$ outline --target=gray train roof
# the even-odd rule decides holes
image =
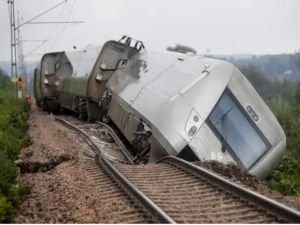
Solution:
[[[67,57],[72,65],[73,69],[73,71],[72,76],[77,77],[89,76],[97,60],[99,55],[102,48],[102,46],[100,46],[88,45],[86,49],[78,51],[68,52],[66,52]]]
[[[122,96],[130,102],[134,102],[135,99],[144,88],[150,88],[169,98],[173,97],[179,93],[189,88],[208,75],[205,71],[210,71],[213,69],[220,68],[217,70],[222,70],[222,66],[234,68],[234,66],[224,61],[208,58],[201,56],[194,56],[178,53],[171,53],[173,52],[164,53],[149,51],[143,51],[133,57],[128,65],[118,70],[109,81],[108,86],[109,88]]]
[[[42,63],[45,59],[46,57],[55,55],[64,54],[64,52],[62,51],[56,51],[58,52],[53,52],[45,53],[42,57],[38,62],[38,66],[36,67],[40,68]]]
[[[109,89],[113,92],[113,97],[123,105],[142,117],[155,131],[158,138],[162,132],[169,142],[170,140],[172,146],[176,146],[180,149],[177,145],[186,134],[184,130],[186,121],[194,108],[202,122],[206,119],[220,97],[229,82],[233,76],[235,68],[232,64],[222,61],[198,56],[182,55],[184,54],[161,53],[149,51],[143,51],[134,56],[127,65],[118,69],[112,76],[107,85]],[[174,127],[181,128],[177,133],[162,121],[167,121]],[[185,134],[180,137],[180,133]]]

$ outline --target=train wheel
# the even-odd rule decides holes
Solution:
[[[42,101],[41,103],[41,107],[43,111],[48,111],[48,108],[47,101]]]
[[[59,112],[60,114],[64,114],[65,113],[65,109],[63,107],[59,107]]]
[[[100,107],[99,106],[96,102],[91,101],[87,101],[87,112],[88,120],[91,121],[95,120],[100,121],[104,120],[103,119],[103,114]]]

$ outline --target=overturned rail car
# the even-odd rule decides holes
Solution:
[[[225,163],[234,162],[251,173],[259,177],[265,177],[278,163],[285,149],[286,137],[278,121],[262,99],[245,77],[234,65],[224,61],[204,57],[145,50],[141,42],[132,43],[130,38],[125,38],[125,41],[108,41],[104,46],[90,47],[81,52],[65,53],[61,65],[71,65],[71,70],[64,69],[67,74],[55,76],[62,78],[55,92],[56,105],[63,108],[67,108],[91,119],[110,121],[114,124],[133,147],[133,153],[139,161],[148,162],[155,162],[165,155],[175,155],[190,161],[199,160],[217,160]],[[39,71],[36,81],[42,80],[44,71]],[[37,82],[36,86],[42,85],[46,82]]]

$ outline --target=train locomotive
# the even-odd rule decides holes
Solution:
[[[81,117],[113,123],[131,145],[137,161],[152,163],[167,155],[174,155],[190,161],[201,160],[217,160],[224,163],[233,162],[255,175],[261,178],[265,177],[280,161],[286,146],[286,136],[278,121],[262,99],[249,82],[235,66],[227,62],[196,55],[189,55],[178,53],[147,51],[141,42],[125,36],[119,41],[109,41],[102,47],[89,47],[83,51],[62,54],[57,73],[52,76],[59,80],[59,85],[55,85],[49,86],[49,82],[42,82],[45,76],[43,68],[45,58],[48,54],[44,56],[36,73],[37,81],[35,88],[42,86],[52,89],[52,96],[39,96],[40,102],[46,102],[54,98],[56,109],[65,108],[77,112]],[[58,71],[65,71],[64,76]]]
[[[37,68],[35,68],[34,73],[34,95],[36,100],[36,104],[41,107],[45,110],[54,111],[59,108],[58,97],[58,91],[61,86],[63,79],[71,75],[71,65],[64,52],[53,52],[44,54],[39,63]]]

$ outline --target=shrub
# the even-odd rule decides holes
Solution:
[[[17,167],[14,163],[20,153],[22,146],[30,144],[30,140],[25,134],[28,125],[27,124],[29,105],[26,101],[16,99],[11,91],[14,89],[8,77],[1,76],[0,72],[0,223],[6,223],[13,222],[14,218],[16,215],[18,207],[22,201],[25,193],[28,191],[26,187],[20,185],[18,182],[19,171]]]
[[[10,203],[8,202],[7,201],[5,197],[0,195],[0,222],[3,223],[8,223],[12,221],[13,221],[14,217],[15,217],[16,211]]]
[[[286,195],[293,195],[300,196],[300,172],[299,161],[289,152],[287,152],[284,156],[281,162],[276,169],[273,170],[271,174],[267,179],[267,182],[269,186],[273,189],[277,190],[283,194]]]

